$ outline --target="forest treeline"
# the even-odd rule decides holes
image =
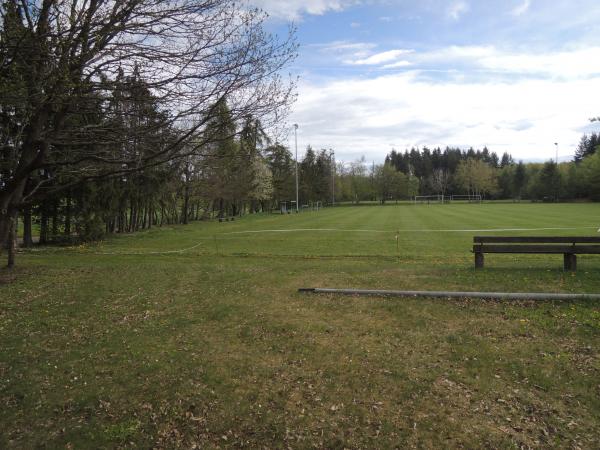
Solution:
[[[24,245],[31,245],[33,228],[39,224],[40,242],[80,239],[95,239],[108,232],[130,232],[164,223],[187,222],[217,208],[220,214],[238,214],[240,208],[256,209],[269,194],[266,158],[257,154],[262,139],[261,124],[270,127],[282,122],[295,98],[295,80],[284,70],[298,54],[293,25],[286,36],[272,35],[265,30],[266,13],[240,2],[216,0],[141,1],[137,0],[74,2],[55,0],[7,0],[0,2],[0,252],[8,248],[8,267],[14,264],[17,225],[24,227]]]
[[[40,243],[73,239],[98,239],[107,233],[131,232],[158,226],[262,212],[281,212],[283,205],[289,211],[295,209],[295,160],[290,149],[269,139],[259,120],[248,117],[239,124],[235,121],[225,100],[216,105],[216,114],[207,122],[206,133],[211,134],[212,143],[206,147],[202,156],[192,156],[136,171],[132,175],[85,181],[51,195],[36,196],[22,211],[25,228],[24,245],[32,245],[32,219],[39,223]],[[486,199],[505,199],[543,201],[585,199],[600,200],[600,134],[583,136],[573,161],[556,164],[553,160],[543,163],[518,163],[506,152],[500,157],[486,148],[482,150],[451,148],[430,150],[426,148],[388,154],[384,164],[368,164],[364,158],[348,163],[336,162],[330,150],[315,150],[309,146],[298,164],[299,208],[335,202],[385,201],[408,199],[418,195],[479,195]],[[134,93],[150,100],[151,95],[140,80],[124,79],[121,94],[132,108]],[[151,151],[153,139],[172,139],[176,138],[168,128],[159,133],[141,133],[137,151]],[[134,109],[145,112],[138,122],[152,123],[152,116],[157,113],[144,102]],[[128,133],[123,121],[113,124],[120,133]],[[121,110],[125,107],[115,100],[114,109]]]
[[[404,199],[416,196],[453,195],[463,195],[480,196],[485,199],[505,199],[541,201],[562,201],[582,199],[600,200],[600,154],[597,150],[600,145],[600,134],[592,133],[581,138],[573,161],[557,163],[551,159],[544,163],[526,163],[514,160],[510,154],[505,153],[500,156],[486,148],[481,150],[453,148],[413,149],[400,152],[393,150],[386,156],[384,166],[369,166],[364,158],[348,164],[341,164],[336,168],[338,175],[336,197],[341,201],[354,201],[378,200],[384,202],[391,199]]]

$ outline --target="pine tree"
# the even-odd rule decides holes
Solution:
[[[520,200],[523,194],[523,191],[527,184],[527,172],[524,163],[520,160],[515,169],[513,184],[514,190],[513,194],[516,198]]]
[[[586,134],[581,137],[581,138],[575,153],[574,162],[579,163],[586,157],[594,154],[597,150],[600,145],[600,133],[593,133],[589,136]]]
[[[266,160],[272,175],[272,182],[273,190],[272,199],[275,207],[279,207],[280,203],[289,201],[295,197],[295,184],[294,180],[295,174],[295,162],[290,151],[285,147],[279,144],[270,146],[265,150],[266,156]]]

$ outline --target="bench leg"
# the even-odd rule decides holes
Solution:
[[[483,268],[484,266],[484,253],[479,252],[475,252],[477,253],[474,253],[475,259],[475,268],[478,269]]]
[[[566,253],[564,255],[564,270],[567,271],[571,271],[575,272],[577,267],[577,258],[576,254]]]

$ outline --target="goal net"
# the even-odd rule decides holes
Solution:
[[[419,203],[421,204],[440,203],[444,203],[444,195],[439,195],[417,196],[414,197],[414,202],[415,204]]]
[[[454,202],[455,201],[459,201],[471,203],[481,203],[482,201],[482,196],[480,195],[452,195],[449,200]]]

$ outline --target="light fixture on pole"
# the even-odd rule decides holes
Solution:
[[[295,162],[296,194],[296,213],[298,213],[299,204],[299,197],[298,190],[299,192],[298,175],[298,157],[297,138],[297,134],[298,124],[294,124],[295,142]]]
[[[556,155],[555,161],[558,166],[558,143],[556,142],[553,144],[555,145]]]

